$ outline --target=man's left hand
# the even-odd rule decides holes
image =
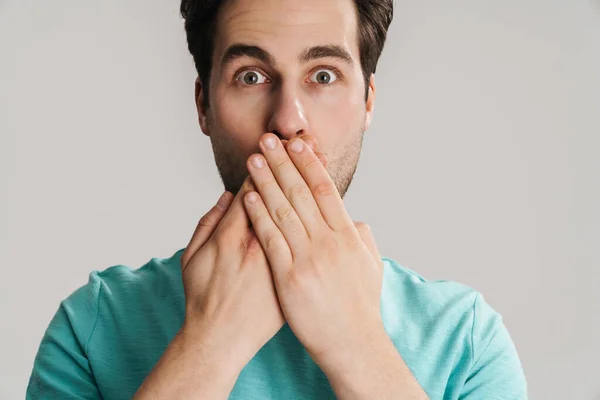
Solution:
[[[260,141],[261,154],[255,154],[249,157],[247,165],[258,192],[246,194],[246,209],[256,234],[269,260],[280,305],[290,327],[318,365],[350,362],[376,342],[387,338],[381,318],[380,304],[383,270],[383,264],[372,233],[366,224],[355,224],[348,214],[332,179],[319,159],[303,139],[295,138],[287,142],[287,150],[274,134],[265,134]]]

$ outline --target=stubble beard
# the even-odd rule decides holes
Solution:
[[[246,160],[249,155],[241,154],[233,141],[228,137],[214,133],[215,131],[208,122],[210,132],[212,132],[210,136],[215,161],[219,174],[224,185],[225,190],[237,195],[238,192],[248,175],[246,164]],[[338,147],[327,155],[329,158],[327,167],[327,171],[331,177],[341,197],[344,198],[352,182],[359,160],[364,134],[364,127],[361,126],[354,134],[354,139],[349,144],[342,148]]]

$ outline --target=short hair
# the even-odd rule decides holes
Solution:
[[[185,21],[185,26],[188,48],[193,58],[197,72],[201,82],[206,107],[209,107],[208,97],[209,82],[211,71],[217,16],[219,9],[225,0],[181,0],[180,12]],[[393,0],[353,0],[357,11],[358,43],[360,58],[360,62],[365,84],[365,102],[368,95],[369,82],[371,74],[375,73],[378,61],[384,46],[389,26],[393,18]]]

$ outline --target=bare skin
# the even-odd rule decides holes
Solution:
[[[342,201],[357,166],[364,132],[371,123],[375,98],[374,74],[365,87],[358,45],[356,9],[352,0],[227,0],[218,14],[209,95],[206,99],[200,80],[196,80],[196,99],[200,128],[211,139],[215,160],[226,190],[235,196],[227,208],[214,208],[202,219],[182,258],[186,308],[185,324],[137,393],[135,399],[227,399],[242,368],[286,321],[317,364],[325,372],[338,399],[422,399],[426,397],[385,332],[379,312],[382,272],[381,258],[369,226],[351,221]],[[293,142],[311,142],[313,137],[313,147],[303,146],[300,153],[290,151]],[[267,138],[275,139],[274,151],[264,146]],[[263,168],[253,167],[256,157],[262,157]]]
[[[274,134],[265,134],[261,139],[261,154],[250,156],[247,165],[257,190],[245,194],[244,203],[252,225],[269,261],[280,306],[288,324],[316,363],[325,372],[337,397],[341,399],[423,399],[428,398],[406,365],[385,331],[380,311],[380,303],[383,273],[383,263],[371,231],[366,224],[354,223],[345,209],[342,199],[332,179],[315,154],[301,139],[293,139],[284,147]]]
[[[242,195],[252,187],[249,178],[232,202],[232,193],[224,193],[225,198],[202,217],[194,234],[181,259],[182,275],[186,301],[186,314],[183,326],[135,395],[134,399],[186,399],[190,398],[225,399],[231,391],[242,368],[252,357],[284,324],[284,318],[276,299],[267,261],[263,252],[251,231],[243,210]]]
[[[200,80],[196,82],[196,102],[201,130],[210,138],[217,166],[226,190],[235,194],[248,174],[245,162],[250,155],[260,151],[258,144],[262,135],[267,132],[275,133],[281,140],[289,140],[300,135],[310,135],[319,139],[319,150],[329,158],[328,170],[342,198],[348,190],[358,163],[364,132],[370,125],[374,109],[375,93],[374,76],[368,84],[369,97],[365,101],[365,84],[360,62],[357,34],[357,26],[353,0],[228,0],[219,12],[209,93],[210,99],[205,99]],[[313,46],[336,45],[351,57],[349,62],[335,57],[320,57],[301,63],[297,58]],[[237,44],[244,44],[258,47],[271,55],[273,64],[246,55],[239,56],[225,63],[221,62],[228,49]]]
[[[276,296],[270,269],[266,256],[248,220],[243,203],[243,196],[255,188],[251,177],[247,177],[241,189],[235,197],[226,191],[217,204],[201,218],[193,235],[181,258],[182,276],[186,301],[186,315],[184,324],[157,364],[136,393],[134,399],[177,399],[204,398],[208,399],[227,398],[241,370],[267,341],[272,338],[283,325],[285,321]],[[316,145],[316,139],[306,135],[304,139],[314,149]],[[323,166],[327,164],[325,156],[318,152]]]

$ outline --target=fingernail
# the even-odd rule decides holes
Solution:
[[[256,156],[252,159],[252,163],[255,167],[260,169],[261,168],[264,166],[264,162],[261,156]]]
[[[221,208],[227,208],[229,201],[228,193],[226,192],[224,192],[219,199],[217,203],[217,205]]]
[[[293,152],[300,153],[304,147],[303,142],[301,139],[296,139],[298,140],[295,140],[288,146]]]
[[[263,142],[265,146],[265,147],[271,150],[275,149],[276,145],[276,141],[275,140],[273,137],[267,137]]]
[[[256,193],[250,193],[246,196],[246,200],[250,203],[255,203],[257,199],[257,197]]]

